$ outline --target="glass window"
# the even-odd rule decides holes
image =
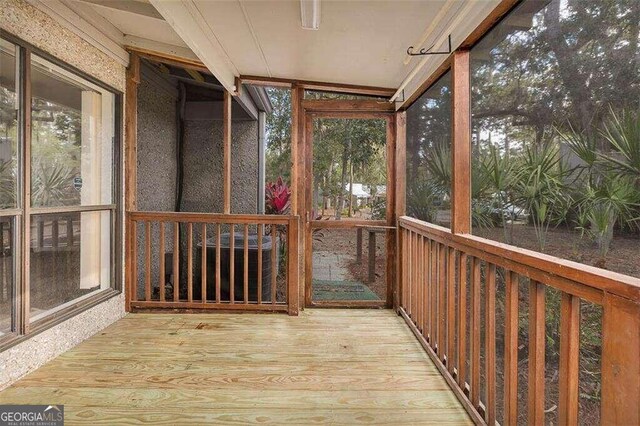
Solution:
[[[111,211],[97,211],[93,212],[57,213],[53,214],[33,215],[31,219],[30,292],[30,321],[36,321],[50,313],[97,292],[109,288],[111,284]]]
[[[18,160],[17,156],[18,118],[18,94],[16,59],[16,46],[0,38],[0,208],[15,208],[17,191],[17,168]]]
[[[19,75],[17,67],[17,57],[18,50],[15,45],[4,40],[0,39],[0,211],[17,208],[18,147]],[[14,277],[14,232],[15,216],[1,215],[0,220],[0,337],[15,330],[16,291]]]
[[[640,277],[640,220],[640,167],[637,154],[640,150],[640,66],[639,27],[640,2],[633,0],[602,1],[588,0],[577,2],[555,0],[546,2],[524,1],[473,48],[471,54],[473,185],[473,231],[476,235],[634,276]]]
[[[450,204],[451,182],[451,73],[447,72],[407,109],[406,164],[406,211],[407,215],[418,219],[448,227],[451,221],[451,208]]]
[[[115,95],[38,56],[32,55],[32,135],[31,150],[32,207],[46,207],[111,204],[112,196],[114,117]]]

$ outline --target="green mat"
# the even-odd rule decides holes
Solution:
[[[380,300],[378,296],[368,287],[364,284],[359,282],[347,281],[314,280],[313,281],[313,300],[319,301],[336,300]]]

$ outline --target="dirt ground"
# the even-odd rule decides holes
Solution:
[[[608,270],[640,278],[640,235],[615,236],[604,265],[601,261],[597,246],[587,237],[580,238],[580,233],[563,227],[550,229],[547,238],[544,253],[566,259],[593,266],[601,267]],[[539,251],[538,242],[533,227],[528,225],[514,225],[512,245],[532,250]],[[502,228],[490,228],[488,229],[473,229],[474,235],[497,241],[504,242],[504,232]]]
[[[363,231],[363,246],[362,261],[358,263],[356,258],[357,234],[355,229],[323,229],[316,232],[313,239],[313,250],[320,251],[326,251],[349,256],[345,265],[341,265],[349,271],[354,281],[358,281],[367,285],[382,300],[386,300],[386,282],[385,278],[386,264],[386,255],[385,238],[384,234],[377,234],[376,241],[375,282],[371,283],[368,282],[368,240],[367,233]]]

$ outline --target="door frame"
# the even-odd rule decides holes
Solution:
[[[396,273],[396,226],[397,222],[395,185],[396,179],[396,117],[394,105],[386,101],[366,100],[301,100],[301,107],[304,126],[302,130],[304,151],[303,171],[299,177],[303,180],[304,195],[302,200],[304,239],[304,269],[305,307],[391,308],[393,306],[394,288]],[[386,220],[377,221],[358,220],[340,221],[316,221],[311,218],[313,195],[313,121],[317,118],[352,119],[382,119],[386,121],[387,190]],[[318,228],[355,228],[359,225],[381,226],[385,228],[386,250],[386,264],[385,279],[387,287],[386,301],[312,301],[312,259],[313,249],[312,230]]]

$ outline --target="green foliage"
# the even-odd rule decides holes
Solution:
[[[618,173],[619,176],[629,176],[633,178],[637,181],[640,180],[640,111],[623,110],[618,114],[611,108],[608,119],[604,123],[601,133],[604,138],[609,142],[613,152],[611,153],[600,153],[600,155],[607,163],[611,169]]]
[[[566,216],[570,201],[567,191],[567,179],[572,172],[564,166],[557,145],[547,143],[540,146],[526,146],[519,162],[518,170],[515,176],[514,192],[516,202],[525,207],[531,219],[538,242],[540,251],[544,251],[548,231],[550,226]]]

